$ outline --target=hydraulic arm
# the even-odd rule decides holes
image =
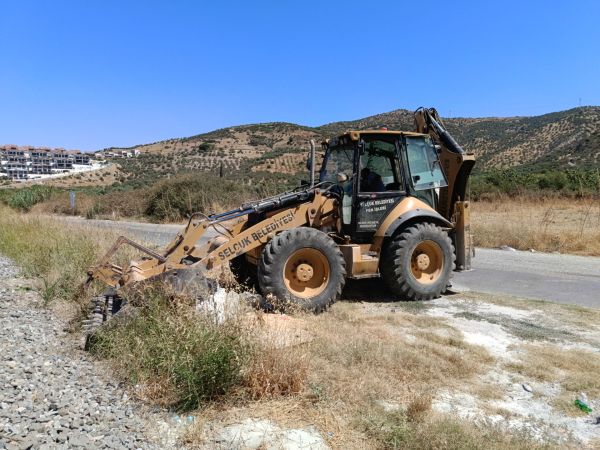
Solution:
[[[313,187],[272,197],[256,202],[244,204],[238,208],[219,214],[204,215],[200,213],[194,213],[190,218],[184,230],[180,232],[161,254],[132,241],[125,237],[121,237],[96,266],[88,272],[88,283],[95,279],[102,281],[113,287],[119,287],[135,281],[144,280],[171,270],[199,266],[205,269],[210,269],[266,243],[276,233],[287,229],[316,224],[321,227],[327,223],[332,224],[337,220],[337,200],[324,196],[319,187]],[[122,245],[130,245],[146,255],[142,260],[132,263],[125,269],[113,264],[109,261]],[[201,244],[202,238],[211,226],[221,235]],[[262,217],[254,225],[247,218],[255,214]],[[226,228],[222,222],[240,219],[238,223]]]

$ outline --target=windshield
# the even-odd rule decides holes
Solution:
[[[345,174],[349,180],[353,172],[353,161],[354,151],[352,147],[335,147],[330,149],[326,155],[326,159],[320,173],[320,182],[328,181],[334,183],[338,183],[338,174]]]
[[[447,186],[447,182],[441,167],[436,150],[429,137],[406,137],[407,153],[408,163],[412,182],[415,190],[422,190],[438,188]]]
[[[399,190],[400,186],[398,180],[397,165],[395,164],[396,158],[396,148],[394,143],[375,139],[365,141],[365,149],[361,156],[361,178],[360,189],[364,192],[380,192],[388,190]]]

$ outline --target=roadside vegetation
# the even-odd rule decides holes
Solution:
[[[471,182],[472,214],[472,227],[476,246],[496,248],[506,245],[516,249],[600,256],[600,170],[583,169],[528,171],[520,168],[490,171],[474,175]],[[301,177],[263,172],[225,173],[222,178],[215,172],[180,173],[168,178],[160,178],[166,174],[151,170],[144,172],[140,161],[129,162],[127,177],[110,187],[88,187],[74,188],[76,195],[75,210],[71,210],[68,189],[39,185],[13,189],[0,189],[0,202],[15,210],[37,214],[76,214],[84,217],[116,220],[123,219],[162,222],[176,222],[184,220],[194,211],[209,213],[238,207],[241,203],[262,198],[298,186]]]
[[[182,173],[170,178],[159,179],[151,184],[140,186],[128,183],[118,184],[111,187],[87,187],[68,189],[40,185],[0,190],[0,202],[18,211],[42,214],[75,214],[91,219],[96,218],[116,220],[122,218],[163,222],[184,220],[193,212],[199,211],[207,214],[237,207],[243,202],[259,199],[299,186],[299,179],[286,177],[281,174],[255,173],[250,177],[221,177],[208,173],[196,174]],[[72,189],[76,193],[75,210],[71,209],[69,193]]]
[[[466,386],[477,386],[483,376],[497,367],[498,361],[483,347],[467,342],[460,331],[444,319],[427,315],[428,307],[407,307],[403,304],[375,304],[347,301],[336,303],[327,313],[316,316],[297,313],[290,316],[262,313],[247,307],[240,310],[223,324],[217,325],[211,316],[198,315],[193,302],[152,285],[127,294],[136,312],[115,320],[98,335],[91,349],[95,356],[106,361],[135,396],[150,404],[190,412],[197,419],[184,438],[195,446],[206,443],[206,424],[232,423],[244,416],[274,419],[283,426],[314,425],[332,448],[408,449],[412,448],[451,449],[474,448],[551,448],[518,431],[510,432],[489,424],[461,420],[436,410],[433,403],[439,390],[461,391]],[[115,239],[112,233],[91,228],[67,226],[59,220],[30,214],[17,213],[4,206],[0,215],[0,253],[12,258],[23,267],[26,275],[38,279],[40,292],[45,301],[78,300],[76,286],[85,278],[85,272]],[[550,349],[531,364],[518,362],[507,368],[540,380],[553,379],[577,361],[569,359],[556,364],[549,357]],[[587,370],[572,380],[560,406],[568,410],[572,389],[585,389],[592,395],[599,393],[597,384]],[[350,292],[350,298],[361,298],[361,294]]]
[[[19,214],[0,204],[0,253],[14,260],[22,269],[25,275],[38,281],[40,294],[46,303],[56,300],[71,300],[80,285],[85,279],[88,268],[97,262],[100,257],[116,239],[116,235],[108,232],[98,233],[85,228],[68,225],[60,221],[33,215]]]
[[[401,311],[391,314],[387,309],[371,308],[367,311],[356,303],[337,303],[328,313],[318,316],[296,313],[292,316],[265,314],[245,307],[219,326],[209,316],[199,316],[191,301],[154,286],[132,293],[133,302],[141,305],[136,314],[114,322],[100,333],[92,348],[95,355],[108,361],[123,380],[146,402],[194,414],[196,420],[183,439],[193,445],[208,445],[205,425],[234,422],[246,417],[258,417],[296,426],[315,425],[333,448],[410,449],[460,449],[464,448],[521,449],[551,448],[520,432],[507,433],[498,427],[461,421],[432,409],[432,399],[438,389],[450,389],[474,382],[493,367],[494,359],[481,347],[466,343],[459,332],[440,319]]]
[[[596,197],[600,194],[600,169],[596,168],[586,169],[543,169],[528,167],[519,168],[497,169],[475,174],[471,177],[470,186],[472,200],[494,200],[499,197],[552,198],[571,198]]]
[[[507,246],[520,250],[531,250],[543,252],[556,252],[595,256],[600,256],[600,197],[568,198],[553,196],[536,198],[522,197],[497,196],[493,199],[473,202],[471,217],[474,239],[476,246],[495,248]]]

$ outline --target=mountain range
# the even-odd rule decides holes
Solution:
[[[413,130],[413,113],[405,109],[398,109],[393,111],[351,121],[335,122],[316,127],[279,122],[233,126],[198,135],[135,146],[130,148],[139,150],[146,161],[161,171],[175,171],[180,169],[217,170],[237,171],[242,170],[293,173],[303,170],[309,140],[314,138],[317,142],[352,129],[365,129],[385,127],[389,129]],[[455,117],[443,119],[445,126],[465,150],[476,153],[478,170],[521,166],[561,168],[574,167],[600,167],[600,107],[587,106],[536,116],[466,118]]]

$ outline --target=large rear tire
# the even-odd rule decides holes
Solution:
[[[291,304],[307,311],[321,312],[340,297],[345,281],[346,272],[344,258],[338,246],[327,234],[315,229],[303,227],[285,231],[274,237],[265,247],[258,268],[258,281],[261,291],[264,296],[271,294],[280,302],[273,307],[284,310],[287,305]]]
[[[455,254],[451,239],[443,229],[433,224],[427,223],[421,223],[409,227],[392,238],[382,252],[380,271],[384,281],[393,293],[402,299],[411,300],[428,300],[440,297],[445,290],[451,278],[455,260]]]

